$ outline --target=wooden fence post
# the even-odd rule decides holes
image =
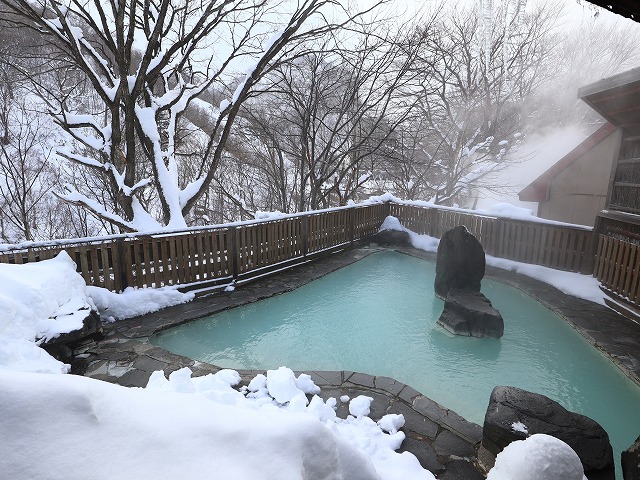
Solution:
[[[350,210],[349,218],[350,226],[350,233],[349,231],[350,239],[350,244],[353,245],[355,238],[355,207],[351,207]]]
[[[442,236],[438,234],[437,229],[439,225],[438,218],[439,210],[435,208],[429,208],[427,211],[427,223],[428,223],[425,227],[425,234],[435,238],[439,238]]]
[[[121,291],[124,291],[129,285],[128,280],[127,269],[131,269],[131,265],[126,265],[124,259],[124,253],[125,247],[123,238],[119,238],[116,240],[117,258],[117,262],[113,262],[114,274],[114,282],[118,276],[120,280]]]
[[[391,201],[385,201],[384,204],[385,205],[384,212],[384,216],[386,220],[386,217],[390,216],[391,206]]]
[[[238,271],[239,263],[238,259],[239,251],[238,239],[237,230],[236,226],[230,226],[231,240],[231,244],[232,268],[232,276],[235,281],[238,277]]]
[[[596,216],[595,222],[589,247],[589,251],[585,253],[581,270],[581,273],[595,275],[595,255],[597,254],[597,250],[600,232],[604,231],[603,218],[599,216]]]
[[[303,257],[306,257],[308,252],[308,248],[309,226],[309,216],[308,214],[302,217],[302,253]]]
[[[496,218],[496,227],[494,231],[493,251],[489,254],[493,256],[499,257],[503,242],[503,236],[505,232],[504,220],[501,218]]]

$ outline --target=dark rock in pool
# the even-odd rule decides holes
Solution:
[[[408,231],[392,230],[383,230],[374,235],[373,241],[383,246],[411,246],[410,237]]]
[[[621,454],[621,460],[623,476],[624,480],[640,480],[640,435],[631,446]]]
[[[450,289],[455,288],[480,292],[481,281],[485,273],[485,254],[481,244],[463,225],[448,231],[442,236],[437,250],[436,275],[434,286],[435,292],[438,297],[445,299]]]
[[[465,336],[501,338],[504,332],[504,321],[499,311],[492,307],[491,302],[480,292],[454,288],[450,290],[445,300],[444,309],[437,323],[452,333]]]
[[[567,443],[578,455],[582,462],[586,476],[590,477],[589,472],[597,473],[597,478],[614,478],[613,453],[608,434],[597,422],[583,415],[569,411],[548,397],[513,387],[497,386],[492,392],[484,421],[482,445],[495,456],[503,450],[512,441],[525,439],[530,435],[541,433],[553,436]]]

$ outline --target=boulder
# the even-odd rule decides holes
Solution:
[[[64,361],[71,357],[72,349],[68,346],[86,338],[102,334],[102,325],[99,315],[95,311],[87,309],[87,316],[83,319],[83,328],[66,333],[61,334],[43,343],[41,347],[57,359]]]
[[[411,246],[410,237],[408,232],[406,231],[387,229],[388,230],[383,230],[374,235],[373,240],[380,245],[385,246]]]
[[[621,454],[621,461],[623,476],[624,480],[640,480],[640,435],[631,446]]]
[[[442,313],[437,322],[447,330],[456,335],[501,338],[504,332],[504,324],[503,319],[499,311],[492,307],[491,302],[481,292],[454,288],[449,290]]]
[[[584,468],[585,473],[589,478],[589,472],[606,470],[614,476],[613,453],[608,434],[597,422],[583,415],[569,411],[556,402],[545,396],[513,387],[497,386],[492,392],[484,421],[482,445],[495,456],[513,441],[525,439],[530,435],[541,433],[553,436],[567,443],[579,456]],[[605,475],[597,478],[609,478]]]
[[[448,231],[442,236],[437,250],[436,275],[434,287],[436,295],[444,300],[450,289],[455,288],[476,291],[480,292],[481,282],[485,272],[485,254],[481,244],[463,225]]]

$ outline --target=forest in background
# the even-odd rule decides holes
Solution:
[[[303,2],[219,1],[197,5],[180,0],[47,3],[36,1],[0,0],[0,242],[10,243],[220,223],[252,218],[260,211],[295,212],[337,206],[387,192],[405,199],[429,200],[439,204],[469,206],[476,188],[499,191],[507,186],[493,183],[494,173],[510,162],[524,162],[517,150],[527,137],[570,125],[590,126],[601,121],[575,96],[579,86],[640,65],[640,28],[630,20],[608,21],[589,14],[577,23],[552,2],[526,6],[524,1],[509,0],[488,10],[479,2],[463,6],[441,3],[407,20],[395,2],[383,0],[357,12],[332,1],[308,0]]]

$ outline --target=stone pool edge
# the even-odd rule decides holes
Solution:
[[[435,262],[435,254],[412,248],[386,248],[370,244],[334,254],[328,258],[299,266],[273,276],[263,278],[242,286],[232,292],[222,292],[197,298],[192,302],[104,326],[104,338],[98,341],[88,340],[74,348],[74,373],[127,386],[144,387],[153,371],[162,369],[167,374],[180,368],[190,367],[195,376],[218,372],[220,368],[171,353],[148,343],[148,337],[163,329],[289,291],[380,251],[392,250]],[[404,429],[407,436],[402,448],[415,454],[425,468],[439,474],[440,479],[464,479],[484,478],[478,471],[478,455],[483,429],[440,405],[409,386],[390,378],[343,371],[332,372],[306,371],[323,390],[323,397],[354,393],[373,396],[379,404],[388,403],[385,408],[372,408],[372,414],[403,413],[408,421]],[[606,307],[569,296],[544,283],[519,274],[487,266],[487,277],[517,288],[541,303],[566,321],[594,346],[603,352],[632,380],[640,386],[640,326]],[[245,384],[261,371],[238,370]]]
[[[327,259],[302,265],[281,273],[245,285],[232,292],[220,292],[213,295],[200,297],[187,304],[174,306],[155,313],[104,325],[103,338],[98,340],[88,339],[75,346],[72,373],[129,387],[144,387],[153,371],[163,370],[165,375],[184,367],[190,368],[195,377],[221,371],[219,367],[178,355],[148,343],[148,337],[158,331],[205,316],[289,291],[373,254],[387,249],[370,244],[334,254]],[[348,371],[305,371],[322,390],[320,396],[324,399],[331,397],[366,395],[373,398],[370,417],[376,421],[386,413],[399,413],[405,416],[405,439],[400,450],[414,453],[423,467],[438,475],[439,480],[480,480],[484,478],[477,458],[482,436],[482,428],[427,397],[410,386],[391,378]],[[237,370],[240,374],[244,386],[262,370]],[[347,404],[338,403],[337,413],[343,419],[348,413]]]

